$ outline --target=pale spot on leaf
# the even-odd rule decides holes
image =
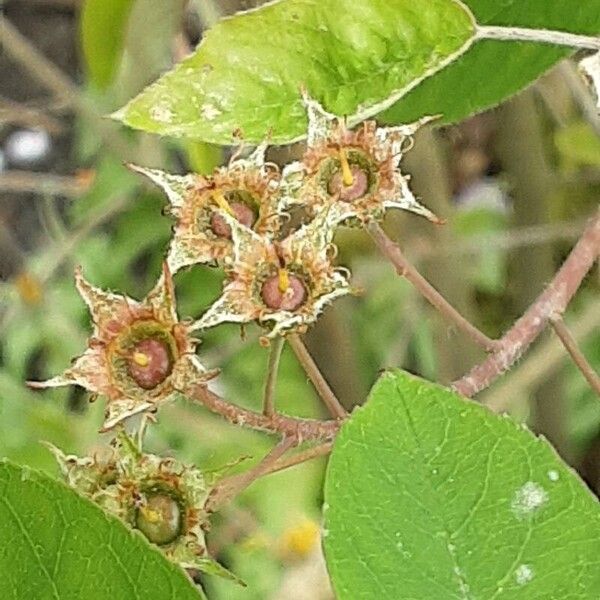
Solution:
[[[511,504],[511,509],[516,516],[521,519],[529,516],[537,510],[548,501],[548,494],[541,486],[531,481],[529,481],[516,491]]]

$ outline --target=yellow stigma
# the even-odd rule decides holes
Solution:
[[[347,158],[346,152],[344,148],[340,148],[339,154],[342,171],[342,176],[343,184],[347,187],[351,186],[354,182],[354,178]]]
[[[282,269],[280,268],[278,272],[278,288],[281,293],[285,294],[289,288],[289,275],[286,269]]]
[[[135,363],[139,366],[144,367],[148,366],[149,362],[150,362],[149,359],[148,355],[142,352],[134,352],[132,358],[134,362]]]
[[[147,507],[142,506],[139,510],[148,523],[157,523],[161,520],[161,516],[159,512],[151,509]]]
[[[212,197],[216,203],[222,210],[226,212],[233,217],[235,217],[235,214],[231,207],[227,201],[222,191],[220,190],[215,190],[212,195]]]

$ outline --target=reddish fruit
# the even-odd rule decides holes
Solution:
[[[235,218],[242,224],[250,228],[254,225],[256,218],[254,211],[246,204],[241,202],[232,202],[229,205],[234,214]],[[231,239],[231,229],[222,216],[218,214],[213,214],[210,222],[212,231],[219,237]]]
[[[341,201],[351,202],[362,197],[368,192],[369,186],[368,174],[358,165],[350,165],[353,180],[352,184],[346,186],[343,180],[343,175],[341,170],[335,173],[331,178],[328,184],[328,191],[330,195],[337,196]]]
[[[261,290],[261,296],[264,303],[269,309],[278,310],[295,311],[305,302],[307,293],[303,281],[295,275],[289,274],[287,277],[287,290],[282,291],[281,286],[281,279],[279,275],[275,275],[267,279],[263,284]]]
[[[128,371],[133,380],[142,388],[148,390],[153,389],[163,382],[170,374],[172,370],[172,358],[167,344],[156,339],[148,338],[142,340],[135,345],[131,351],[128,363]]]

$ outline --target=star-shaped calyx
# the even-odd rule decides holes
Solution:
[[[96,394],[101,394],[107,398],[106,417],[103,430],[107,430],[132,415],[156,409],[159,404],[172,398],[178,390],[184,390],[191,384],[202,383],[216,374],[206,371],[195,354],[196,340],[190,337],[190,324],[179,321],[176,312],[173,284],[169,268],[165,263],[159,280],[153,290],[140,303],[128,297],[104,291],[89,284],[78,269],[75,275],[76,287],[90,310],[94,326],[86,351],[62,374],[46,381],[29,383],[30,387],[45,388],[77,384]]]
[[[234,249],[234,258],[228,269],[228,278],[221,296],[193,326],[200,330],[225,322],[243,323],[255,321],[266,326],[271,330],[266,337],[273,337],[289,331],[302,330],[315,321],[325,306],[336,298],[349,293],[350,289],[345,273],[340,269],[336,269],[331,261],[332,215],[330,211],[322,211],[310,222],[280,241],[260,236],[225,213],[221,213],[222,218],[231,226]]]
[[[164,458],[143,452],[134,439],[121,430],[106,451],[93,456],[81,457],[66,454],[50,444],[46,444],[54,455],[68,484],[131,527],[139,531],[152,543],[158,546],[169,559],[185,568],[196,569],[240,582],[238,578],[212,559],[207,553],[203,528],[209,520],[204,508],[210,489],[202,472],[193,465],[186,465],[170,458]]]
[[[174,175],[158,170],[129,165],[135,170],[147,176],[165,191],[170,202],[170,212],[177,219],[168,253],[167,262],[172,272],[193,264],[220,262],[232,255],[231,229],[216,210],[221,209],[257,233],[263,235],[274,235],[280,227],[279,184],[280,176],[278,168],[264,160],[266,145],[260,145],[247,159],[234,158],[227,167],[217,168],[210,177],[196,174]]]
[[[432,119],[426,118],[412,124],[379,129],[374,121],[365,121],[355,130],[348,129],[343,119],[326,112],[319,103],[305,95],[304,99],[308,114],[309,122],[307,149],[301,162],[292,163],[284,169],[282,186],[284,201],[287,205],[299,204],[312,213],[323,208],[330,208],[336,223],[348,223],[353,220],[364,223],[371,219],[382,219],[387,208],[400,208],[425,217],[436,224],[441,222],[431,211],[417,202],[408,185],[409,178],[401,173],[398,167],[401,158],[412,142],[412,137],[419,127]]]

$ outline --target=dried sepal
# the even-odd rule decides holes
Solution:
[[[195,569],[239,581],[236,577],[211,558],[207,553],[203,529],[208,520],[204,508],[209,492],[203,473],[194,466],[183,464],[171,458],[164,458],[143,452],[136,442],[123,431],[119,431],[117,436],[103,454],[86,457],[67,455],[51,444],[47,444],[57,460],[64,478],[69,485],[144,535],[151,542],[160,547],[167,557],[184,568]]]
[[[287,166],[283,172],[282,195],[286,205],[299,204],[313,214],[325,207],[332,212],[336,224],[357,220],[363,223],[371,219],[381,219],[388,208],[399,208],[421,215],[436,223],[441,222],[434,214],[416,200],[408,185],[409,178],[401,173],[398,167],[403,154],[410,146],[414,133],[432,118],[426,117],[414,123],[390,128],[378,128],[374,121],[366,121],[354,131],[347,129],[344,120],[325,111],[315,100],[304,96],[309,118],[308,147],[302,161]]]
[[[45,388],[76,384],[107,398],[106,417],[102,430],[106,431],[125,419],[139,413],[156,410],[158,405],[173,398],[177,391],[187,389],[191,383],[201,383],[214,376],[214,372],[207,372],[195,355],[196,340],[190,336],[190,324],[178,321],[172,278],[166,263],[158,282],[145,299],[139,302],[128,297],[106,292],[93,286],[85,280],[80,270],[75,271],[76,286],[89,308],[94,325],[87,349],[64,373],[44,382],[30,382],[30,387]]]
[[[271,329],[266,337],[274,337],[292,330],[301,330],[315,321],[325,306],[336,298],[349,293],[350,289],[346,276],[341,270],[334,267],[330,257],[331,241],[334,230],[331,211],[322,211],[310,222],[280,242],[258,235],[225,213],[221,215],[231,227],[234,250],[233,262],[228,266],[229,278],[224,287],[222,295],[195,324],[194,328],[205,329],[223,322],[245,323],[255,320]]]
[[[264,235],[274,235],[280,227],[279,172],[277,166],[264,162],[266,144],[262,144],[247,158],[233,158],[229,166],[216,169],[210,177],[192,174],[177,176],[154,169],[132,166],[133,169],[147,176],[165,191],[170,201],[170,212],[177,220],[168,254],[167,261],[172,272],[193,264],[221,262],[230,256],[232,249],[229,226],[221,219],[216,209],[223,209],[257,232]]]

